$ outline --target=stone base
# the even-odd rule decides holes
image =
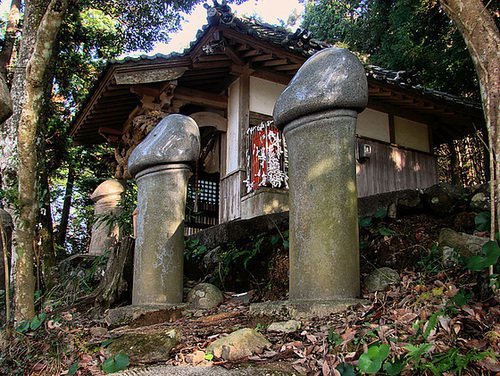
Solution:
[[[323,317],[346,310],[350,307],[360,304],[366,304],[368,301],[361,299],[349,299],[340,299],[325,301],[302,300],[298,301],[273,301],[251,304],[249,312],[251,316],[262,317],[272,317],[280,320],[297,319],[309,319],[315,317]]]
[[[268,214],[284,212],[289,210],[288,199],[288,190],[262,187],[243,197],[241,201],[241,219],[248,219],[263,215],[268,215]]]
[[[126,306],[108,310],[105,316],[105,321],[109,327],[115,327],[128,325],[132,327],[138,327],[151,325],[159,323],[172,322],[183,316],[183,312],[188,306],[183,303],[181,304],[171,305],[154,305],[148,306],[134,305]]]

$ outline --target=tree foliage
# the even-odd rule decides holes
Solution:
[[[461,95],[479,97],[477,80],[472,62],[464,42],[456,27],[442,10],[438,0],[342,0],[317,0],[307,3],[303,22],[303,26],[311,31],[316,38],[343,45],[354,51],[365,55],[369,63],[396,70],[418,71],[425,86]]]

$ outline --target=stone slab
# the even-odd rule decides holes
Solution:
[[[160,305],[138,306],[131,305],[108,310],[105,315],[105,321],[108,326],[113,328],[115,327],[128,325],[132,327],[138,327],[151,325],[159,323],[172,322],[182,317],[184,312],[187,307],[187,304],[179,304],[175,305]]]
[[[338,313],[360,304],[367,304],[367,300],[352,298],[324,301],[309,301],[305,300],[297,301],[271,301],[251,304],[249,314],[255,317],[267,317],[276,318],[281,320],[298,319],[310,319],[316,317],[325,317],[331,314]]]
[[[267,188],[260,188],[255,191],[243,197],[241,201],[241,218],[246,219],[253,218],[261,215],[265,215],[275,213],[285,212],[289,210],[288,191],[283,189]]]
[[[218,366],[209,367],[191,366],[173,366],[165,365],[153,366],[142,368],[137,368],[117,373],[114,375],[125,376],[226,376],[254,376],[270,375],[277,376],[287,376],[297,374],[291,366],[283,362],[279,364],[252,365],[229,369]]]

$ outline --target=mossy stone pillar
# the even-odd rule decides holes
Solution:
[[[367,81],[364,68],[356,57],[345,49],[330,48],[314,54],[300,69],[278,99],[273,113],[276,126],[284,131],[289,153],[290,221],[290,301],[329,301],[358,297],[360,292],[357,198],[355,163],[355,134],[357,115],[367,104]]]
[[[200,138],[198,126],[192,118],[176,114],[165,117],[137,147],[130,156],[128,166],[130,173],[137,179],[138,189],[137,222],[134,261],[134,270],[132,304],[150,306],[181,303],[183,295],[184,220],[188,179],[191,175],[190,165],[198,159],[200,151]]]
[[[105,216],[118,215],[120,210],[119,204],[122,198],[123,193],[125,189],[121,182],[115,179],[109,179],[100,184],[95,190],[90,197],[94,202],[94,212],[95,222],[92,228],[92,235],[89,250],[89,254],[94,255],[100,255],[113,248],[117,241],[119,236],[119,229],[117,224],[112,225],[102,217]]]

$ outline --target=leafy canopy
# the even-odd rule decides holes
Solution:
[[[311,31],[315,38],[341,45],[366,56],[368,63],[395,70],[418,71],[425,86],[461,95],[478,97],[478,85],[472,61],[460,34],[441,8],[438,0],[315,0],[307,3],[303,22],[303,26]]]

